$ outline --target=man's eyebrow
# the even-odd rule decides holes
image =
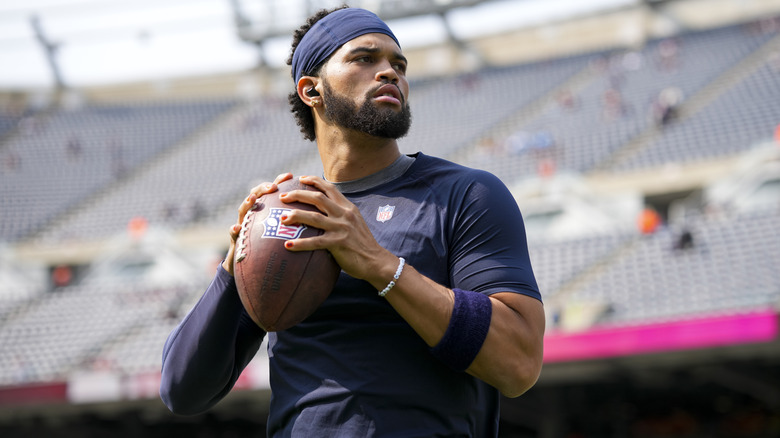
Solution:
[[[373,54],[377,53],[381,51],[381,49],[372,47],[359,47],[352,49],[349,53],[350,55],[354,55],[362,53],[369,53]],[[393,55],[395,58],[407,64],[408,64],[407,58],[399,52],[394,52]]]

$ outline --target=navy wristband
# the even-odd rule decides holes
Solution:
[[[451,368],[457,371],[464,371],[469,367],[479,352],[486,338],[490,325],[492,314],[492,307],[490,297],[481,293],[461,290],[456,288],[454,292],[454,308],[446,332],[438,344],[431,349],[432,354]]]

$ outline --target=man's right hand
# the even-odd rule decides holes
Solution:
[[[222,266],[232,276],[234,272],[233,266],[236,241],[240,232],[243,221],[246,214],[254,205],[257,199],[266,194],[271,193],[277,190],[277,185],[283,181],[293,178],[291,173],[279,174],[272,183],[263,183],[253,188],[248,196],[240,206],[238,210],[238,222],[230,227],[229,231],[230,239],[230,244],[228,252]]]

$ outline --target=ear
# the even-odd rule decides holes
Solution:
[[[308,106],[313,107],[317,104],[321,103],[322,101],[318,87],[320,87],[320,81],[318,77],[310,76],[302,76],[297,83],[297,93],[300,99]]]

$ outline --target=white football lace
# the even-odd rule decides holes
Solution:
[[[255,203],[251,209],[247,212],[243,220],[240,232],[237,241],[237,247],[236,262],[241,262],[246,256],[245,250],[247,246],[246,241],[246,234],[249,226],[249,222],[250,218],[257,209],[259,204]]]

